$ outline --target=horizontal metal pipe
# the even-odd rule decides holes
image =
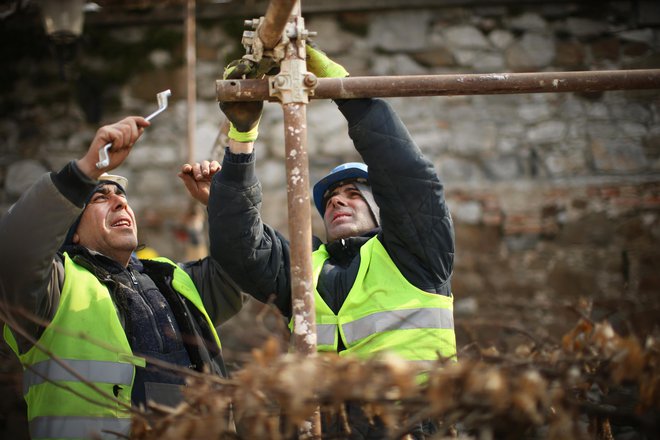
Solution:
[[[638,70],[516,73],[470,74],[395,76],[331,78],[319,78],[318,84],[310,98],[315,99],[349,99],[373,97],[397,97],[507,94],[575,92],[593,92],[615,90],[650,89],[660,89],[660,69]],[[267,80],[217,80],[216,85],[217,101],[241,101],[274,100],[269,95]]]

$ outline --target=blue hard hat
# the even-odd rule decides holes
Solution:
[[[359,179],[363,179],[368,180],[368,167],[364,163],[354,162],[348,162],[340,165],[334,168],[331,172],[316,183],[313,188],[313,198],[317,209],[322,218],[325,212],[324,195],[326,191],[338,183],[344,181],[349,181]]]

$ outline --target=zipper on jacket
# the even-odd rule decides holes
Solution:
[[[127,269],[129,275],[132,281],[133,285],[137,292],[138,290],[139,292],[139,284],[131,269]]]
[[[159,345],[159,352],[163,354],[164,348],[164,343],[160,334],[155,317],[155,314],[150,303],[144,296],[137,279],[129,267],[127,270],[133,284],[134,288],[140,299],[144,303],[146,312],[148,312],[150,320],[154,333]]]

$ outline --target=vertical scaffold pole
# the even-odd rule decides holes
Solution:
[[[312,275],[311,251],[312,245],[311,215],[309,170],[307,148],[307,133],[306,112],[308,100],[307,91],[304,85],[306,69],[304,41],[297,39],[290,41],[286,48],[285,57],[281,64],[280,74],[272,79],[276,88],[284,87],[285,93],[281,93],[284,123],[289,235],[291,244],[291,264],[292,308],[294,323],[293,343],[297,352],[308,355],[316,354],[316,330]],[[299,16],[299,5],[295,5],[293,18],[294,22],[301,20]]]
[[[270,94],[280,100],[283,110],[287,188],[287,198],[290,247],[290,275],[292,294],[292,314],[294,323],[292,341],[296,352],[308,356],[315,356],[317,344],[312,272],[312,239],[309,167],[307,149],[307,130],[306,113],[310,87],[316,86],[316,78],[307,74],[305,44],[306,32],[300,10],[300,0],[272,0],[257,32],[265,50],[271,49],[276,45],[285,42],[284,55],[277,75],[269,79]],[[321,434],[320,414],[318,408],[311,418],[300,429],[300,439],[320,438]]]

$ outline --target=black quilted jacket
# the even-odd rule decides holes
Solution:
[[[425,158],[405,127],[388,103],[377,98],[338,101],[339,109],[348,121],[349,134],[356,148],[369,168],[369,175],[374,197],[380,209],[381,228],[367,235],[378,234],[388,253],[407,280],[422,290],[443,295],[451,295],[450,281],[454,259],[454,233],[452,221],[445,202],[443,185],[432,164]],[[213,179],[209,204],[211,254],[243,290],[262,301],[273,301],[286,317],[290,316],[289,243],[282,235],[261,221],[259,210],[262,198],[261,187],[256,175],[254,154],[232,154],[227,149],[221,170]],[[354,281],[359,265],[359,248],[369,237],[365,236],[329,243],[328,248],[331,256],[323,270],[318,284],[319,292],[335,313],[341,307]]]

